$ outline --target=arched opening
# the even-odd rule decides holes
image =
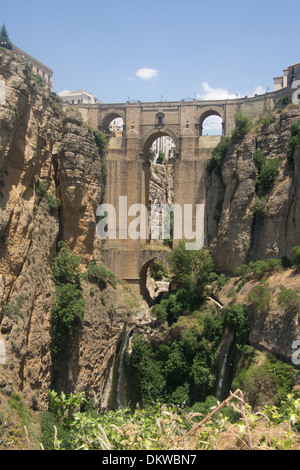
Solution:
[[[123,116],[121,116],[115,112],[112,112],[105,116],[105,117],[102,122],[101,130],[106,134],[116,137],[122,136],[124,128],[124,121],[122,117]]]
[[[161,165],[166,164],[170,161],[174,162],[173,161],[176,156],[176,148],[174,140],[170,136],[166,135],[162,135],[154,140],[150,148],[149,152],[149,156],[150,162],[154,165]]]
[[[220,114],[213,110],[209,110],[201,116],[199,123],[200,136],[222,136],[223,134],[223,122],[222,118]]]
[[[154,258],[147,261],[143,266],[140,272],[140,293],[150,306],[160,302],[164,295],[169,292],[170,284],[170,271],[167,265],[161,260],[157,258]]]
[[[172,213],[168,214],[168,208],[174,203],[174,165],[177,155],[176,141],[174,137],[171,133],[157,131],[150,136],[146,141],[144,147],[145,162],[149,162],[145,166],[145,201],[148,208],[149,218],[149,234],[148,243],[152,245],[159,245],[168,251],[172,248]]]

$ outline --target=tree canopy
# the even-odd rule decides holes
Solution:
[[[6,48],[7,49],[12,50],[12,44],[9,38],[7,30],[5,25],[4,22],[0,30],[0,47]]]

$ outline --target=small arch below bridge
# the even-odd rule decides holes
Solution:
[[[162,251],[143,250],[141,254],[140,263],[140,294],[149,305],[152,305],[158,301],[164,293],[169,292],[170,282],[168,279],[169,270],[168,257],[172,251],[168,251],[160,250]],[[150,276],[149,270],[155,261],[159,261],[155,269],[156,275],[162,264],[165,268],[165,272],[158,276],[156,280]]]

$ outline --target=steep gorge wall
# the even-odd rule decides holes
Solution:
[[[240,142],[231,145],[221,167],[221,173],[216,170],[206,176],[207,200],[206,216],[207,228],[207,242],[212,252],[217,271],[233,274],[237,267],[252,260],[266,260],[273,258],[292,257],[292,248],[300,244],[300,220],[299,216],[300,202],[300,151],[299,138],[295,149],[294,158],[294,169],[291,168],[287,158],[287,151],[291,134],[292,125],[300,119],[300,106],[290,105],[284,108],[275,110],[267,123],[263,119],[255,123],[254,129]],[[267,160],[278,157],[280,161],[279,170],[274,186],[266,191],[261,191],[257,184],[258,170],[253,158],[256,150],[260,150],[265,156]],[[263,203],[263,214],[259,215],[256,209],[256,200],[258,196]]]
[[[55,286],[51,270],[51,262],[57,251],[57,240],[62,240],[81,257],[83,272],[90,261],[101,264],[101,244],[96,235],[96,211],[103,193],[103,164],[92,134],[77,113],[70,109],[63,111],[60,106],[32,75],[29,67],[8,51],[0,51],[0,80],[5,83],[5,100],[0,107],[0,342],[5,351],[5,368],[9,370],[9,379],[5,378],[5,386],[15,391],[22,391],[29,404],[38,403],[40,407],[46,404],[48,392],[52,384],[53,378],[51,310],[55,304]],[[134,319],[135,323],[147,317],[147,307],[125,287],[120,283],[114,288],[110,286],[102,290],[87,281],[82,281],[83,296],[86,302],[83,325],[70,350],[67,360],[55,371],[58,388],[66,390],[85,390],[103,400],[105,388],[118,345],[128,324]],[[61,203],[59,210],[54,206],[60,199]]]

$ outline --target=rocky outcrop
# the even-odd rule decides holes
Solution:
[[[239,143],[231,144],[221,168],[221,174],[216,169],[211,174],[207,173],[206,185],[207,189],[207,242],[211,250],[217,270],[232,274],[237,267],[252,260],[288,257],[292,257],[292,248],[300,244],[300,220],[299,215],[300,193],[300,152],[299,139],[296,146],[294,156],[294,170],[290,166],[287,157],[292,125],[300,119],[300,111],[299,106],[291,105],[285,108],[275,110],[267,124],[263,121],[258,121],[253,130]],[[258,170],[253,158],[256,150],[260,150],[268,160],[276,157],[280,159],[279,171],[274,186],[266,191],[262,191],[257,184]],[[263,205],[263,213],[258,213],[256,205],[258,197]]]
[[[298,269],[292,268],[273,272],[265,276],[264,281],[264,289],[270,293],[270,297],[269,302],[265,310],[260,310],[259,308],[249,309],[250,330],[249,339],[250,345],[262,351],[267,351],[275,356],[288,363],[293,364],[293,354],[297,351],[294,342],[299,340],[300,328],[299,308],[286,308],[278,303],[278,296],[283,286],[286,289],[290,289],[300,294],[300,273]],[[248,305],[248,294],[255,288],[260,285],[260,280],[251,279],[242,286],[240,286],[241,279],[233,277],[217,294],[218,299],[224,308],[232,303]],[[232,292],[235,291],[235,298],[233,302],[232,298]]]
[[[96,208],[100,203],[103,192],[102,158],[95,143],[93,134],[74,110],[62,108],[59,102],[32,75],[29,66],[18,59],[9,51],[0,51],[0,80],[5,83],[5,101],[0,107],[0,340],[5,352],[5,362],[11,374],[5,378],[6,384],[17,392],[22,391],[27,403],[42,407],[47,403],[48,393],[53,381],[52,334],[51,312],[55,302],[55,286],[51,270],[51,263],[57,251],[57,242],[62,239],[82,260],[81,268],[84,273],[89,261],[101,264],[101,244],[96,235]],[[85,317],[79,333],[70,347],[70,354],[55,372],[56,384],[66,391],[83,390],[95,396],[98,401],[107,400],[109,375],[118,345],[128,324],[145,320],[148,311],[137,296],[121,283],[102,289],[86,280],[82,280],[82,289],[85,302]]]

